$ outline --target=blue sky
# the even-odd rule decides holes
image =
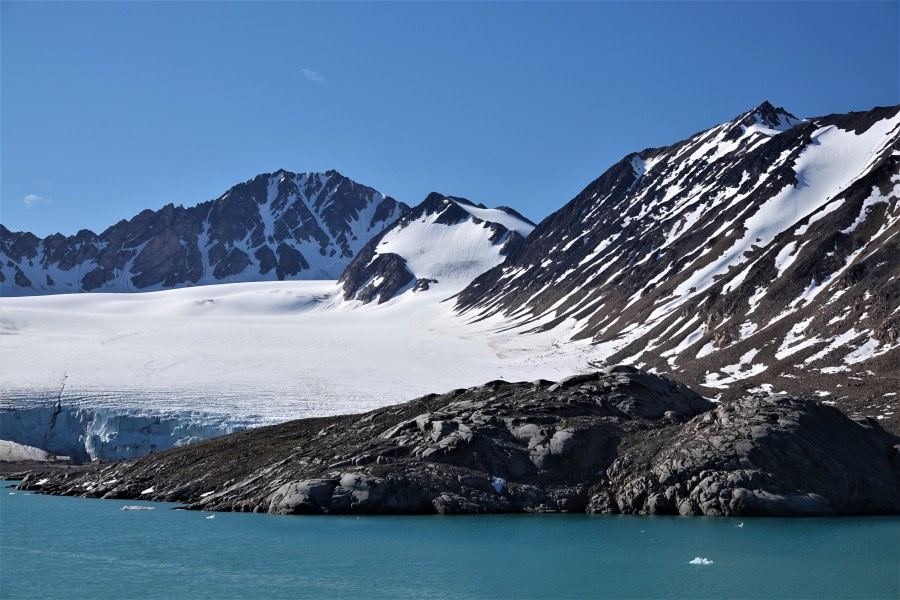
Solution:
[[[273,170],[320,171],[331,168],[413,205],[435,190],[491,205],[508,204],[537,221],[558,208],[631,150],[669,144],[768,101],[803,117],[900,103],[900,2],[836,2],[324,3],[202,2],[100,3],[10,2],[0,2],[0,222],[13,230],[73,234],[82,227],[100,231],[120,219],[169,203],[192,205],[218,196],[236,183]]]

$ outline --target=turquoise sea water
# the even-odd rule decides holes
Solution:
[[[170,510],[174,505],[129,501],[93,500],[35,495],[2,487],[0,491],[0,598],[713,598],[900,598],[900,518],[788,519],[737,519],[563,515],[383,517],[291,517],[245,514],[206,513]],[[122,511],[125,505],[152,505],[156,510]],[[713,561],[706,565],[689,564],[696,556]]]

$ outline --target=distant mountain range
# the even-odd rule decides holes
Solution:
[[[155,290],[214,283],[295,279],[337,279],[359,250],[373,237],[408,211],[408,206],[333,171],[322,173],[293,173],[281,170],[238,184],[216,199],[188,208],[170,204],[157,211],[146,210],[129,220],[123,220],[98,235],[85,229],[74,236],[53,235],[41,239],[29,233],[12,232],[0,225],[0,290],[4,296],[93,291],[127,292]]]

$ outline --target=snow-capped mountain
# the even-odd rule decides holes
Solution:
[[[0,225],[0,289],[5,296],[91,291],[144,291],[215,283],[293,279],[336,279],[354,256],[372,238],[408,210],[407,206],[368,187],[357,183],[332,170],[324,173],[293,173],[281,170],[238,184],[217,199],[188,208],[170,204],[157,211],[145,210],[130,220],[121,221],[98,235],[86,229],[71,237],[56,234],[40,239],[29,233],[12,232]]]
[[[345,270],[341,277],[345,300],[358,300],[364,303],[375,301],[380,304],[406,291],[419,292],[436,288],[446,297],[458,291],[482,273],[502,262],[506,255],[518,247],[534,227],[533,223],[512,209],[505,207],[490,209],[461,198],[431,192],[424,201],[368,243]]]
[[[596,361],[633,363],[667,373],[709,394],[735,395],[743,389],[770,383],[774,390],[816,395],[839,404],[853,399],[857,408],[891,404],[900,385],[900,114],[900,106],[802,120],[767,102],[732,121],[697,134],[681,142],[628,155],[545,221],[500,265],[480,276],[458,296],[457,307],[469,316],[504,315],[529,329],[570,331],[573,339],[590,340]]]

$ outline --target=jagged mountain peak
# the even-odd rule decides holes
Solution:
[[[334,171],[296,173],[281,169],[271,173],[263,173],[236,185],[217,198],[188,208],[169,204],[158,210],[144,210],[130,220],[123,220],[98,235],[86,230],[74,236],[51,235],[42,240],[30,234],[0,230],[0,283],[3,295],[23,295],[88,291],[141,291],[214,283],[294,278],[309,279],[336,279],[363,245],[407,211],[410,207]]]
[[[793,122],[795,123],[801,121],[796,116],[788,112],[782,107],[776,107],[767,100],[748,113],[754,118],[756,122],[770,127],[775,128],[787,122]]]
[[[765,101],[754,109],[740,115],[728,123],[724,124],[712,130],[724,131],[723,140],[732,141],[738,141],[742,138],[763,135],[771,137],[789,129],[803,121],[780,107],[774,107],[769,101]]]
[[[429,193],[421,203],[411,208],[411,213],[417,214],[422,213],[424,214],[442,210],[451,205],[455,204],[453,197],[434,191]]]

